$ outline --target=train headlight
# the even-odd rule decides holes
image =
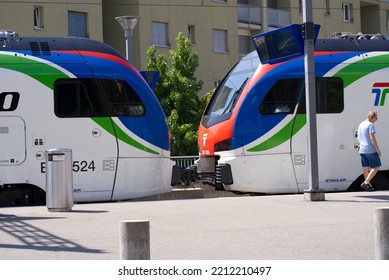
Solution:
[[[231,150],[232,145],[231,144],[231,138],[224,140],[215,144],[215,146],[214,151],[216,152],[220,151],[224,151]]]

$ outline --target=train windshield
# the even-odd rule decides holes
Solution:
[[[208,127],[225,120],[230,117],[236,103],[248,80],[254,73],[260,63],[259,59],[256,52],[252,52],[241,59],[228,74],[217,88],[206,110],[201,123],[206,127]]]

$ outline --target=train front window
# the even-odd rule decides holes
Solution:
[[[241,59],[224,79],[223,81],[216,90],[206,110],[202,121],[204,126],[208,127],[212,125],[228,119],[231,115],[236,103],[240,96],[249,78],[253,75],[259,64],[257,53],[253,52]]]

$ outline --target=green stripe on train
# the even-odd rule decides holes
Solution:
[[[41,62],[24,57],[19,56],[15,56],[0,54],[1,68],[7,69],[19,72],[29,76],[34,79],[47,86],[48,88],[53,89],[54,84],[55,80],[62,78],[68,78],[68,75],[67,75],[56,68],[51,66],[50,64],[46,64]]]
[[[62,78],[69,78],[69,76],[52,66],[38,61],[19,56],[15,56],[0,54],[1,68],[7,69],[19,72],[29,76],[43,84],[47,86],[48,88],[53,89],[55,80]],[[108,132],[122,141],[136,148],[149,153],[158,155],[159,153],[153,150],[138,142],[125,133],[119,126],[111,120],[112,119],[107,117],[105,118],[91,118],[95,122]]]
[[[258,152],[268,150],[272,148],[276,147],[287,141],[297,133],[306,123],[306,115],[304,114],[298,114],[290,121],[280,130],[268,139],[261,143],[247,150],[250,152]]]
[[[345,88],[356,81],[373,72],[386,68],[389,62],[389,55],[387,54],[370,57],[365,58],[363,62],[360,60],[354,63],[347,65],[332,76],[337,77],[342,78],[344,84],[344,88]],[[361,72],[361,67],[363,67],[364,72]]]
[[[144,151],[149,153],[158,155],[159,153],[153,150],[138,142],[123,131],[116,123],[111,120],[111,118],[105,117],[95,117],[97,118],[92,118],[95,122],[108,132],[119,139],[125,143],[130,145],[136,148]]]

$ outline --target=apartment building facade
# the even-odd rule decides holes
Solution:
[[[303,6],[304,0],[153,0],[134,0],[130,1],[116,0],[103,0],[104,6],[104,40],[125,54],[125,40],[123,31],[114,18],[118,16],[129,15],[136,16],[140,18],[134,30],[132,42],[133,46],[133,62],[140,69],[144,69],[146,65],[146,50],[151,45],[157,46],[157,53],[168,55],[168,50],[175,47],[175,38],[180,31],[191,40],[193,51],[198,53],[200,58],[200,65],[197,72],[198,78],[204,81],[203,93],[215,87],[230,68],[240,57],[253,50],[251,36],[266,31],[290,24],[303,22]],[[329,38],[334,32],[369,33],[389,34],[389,1],[367,0],[314,0],[313,5],[313,17],[315,22],[321,25],[320,37]]]
[[[35,36],[39,37],[52,36],[59,37],[70,36],[87,37],[103,41],[102,0],[79,0],[81,1],[67,0],[58,1],[52,0],[38,1],[30,0],[24,1],[16,0],[0,1],[0,30],[11,30],[22,36]]]
[[[86,37],[106,42],[126,55],[126,47],[124,31],[115,18],[119,16],[132,15],[140,18],[134,29],[131,39],[133,63],[139,69],[146,69],[146,53],[149,46],[153,45],[157,47],[157,54],[168,54],[169,49],[175,49],[177,33],[181,32],[190,39],[193,51],[198,53],[200,59],[196,77],[204,82],[202,94],[214,88],[230,68],[242,56],[253,50],[251,39],[252,35],[277,28],[292,23],[302,24],[303,20],[303,0],[83,0],[76,2],[72,0],[64,0],[60,2],[53,0],[47,0],[43,2],[9,0],[4,2],[0,1],[0,30],[14,30],[21,36],[73,36]],[[389,35],[389,0],[314,0],[313,5],[313,21],[321,25],[320,37],[329,38],[334,32],[369,33],[380,33]]]

